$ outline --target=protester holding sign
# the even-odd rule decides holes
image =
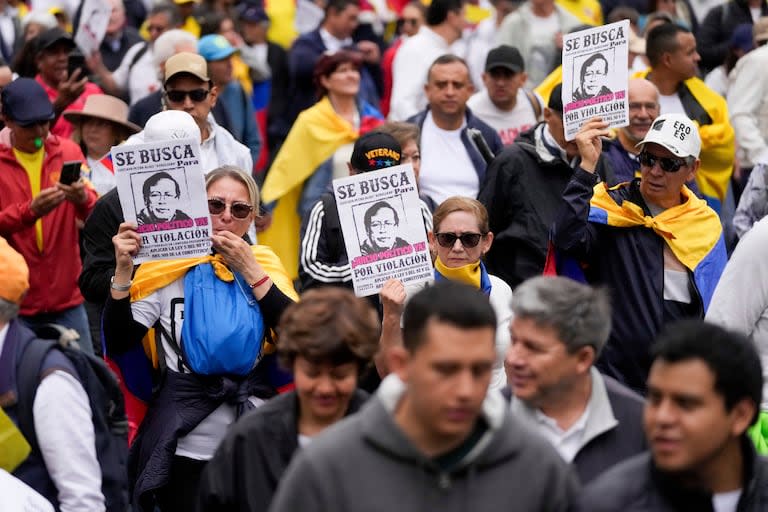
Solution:
[[[268,331],[275,327],[283,310],[297,298],[290,279],[274,253],[265,246],[249,246],[242,238],[253,221],[259,206],[258,190],[249,173],[233,167],[221,167],[208,174],[206,180],[208,207],[212,221],[214,256],[148,262],[141,265],[133,278],[133,260],[141,246],[141,238],[135,225],[123,222],[113,240],[117,262],[104,314],[104,333],[108,350],[118,355],[140,345],[149,328],[156,326],[155,337],[165,375],[132,446],[128,472],[135,483],[133,492],[134,504],[139,511],[151,511],[157,503],[163,511],[190,510],[194,505],[198,479],[206,461],[211,458],[227,427],[242,413],[275,394],[265,366],[259,363],[270,348]]]

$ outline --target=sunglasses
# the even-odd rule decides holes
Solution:
[[[210,91],[206,89],[201,88],[187,91],[183,90],[166,90],[165,92],[168,99],[175,103],[180,103],[184,101],[187,96],[194,102],[200,102],[206,99]]]
[[[462,246],[466,248],[473,248],[477,246],[483,235],[479,233],[465,233],[458,235],[454,233],[436,233],[435,236],[439,245],[446,248],[450,248],[453,247],[457,239],[461,241]]]
[[[238,219],[244,219],[248,217],[253,210],[253,206],[244,202],[234,202],[229,205],[230,211],[232,216]],[[208,210],[211,215],[221,215],[225,210],[228,204],[221,199],[217,199],[208,199]]]
[[[420,19],[416,18],[401,18],[401,20],[400,20],[402,24],[418,25]]]
[[[686,164],[686,160],[675,158],[659,157],[644,151],[639,154],[639,161],[641,165],[651,168],[657,163],[658,163],[661,169],[666,172],[673,173],[677,172]]]

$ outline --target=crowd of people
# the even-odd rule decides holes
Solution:
[[[768,5],[765,0],[366,0],[110,0],[99,3],[107,29],[97,50],[84,55],[77,31],[91,31],[87,0],[0,0],[0,509],[73,512],[417,510],[684,511],[768,511],[768,272],[761,256],[768,239],[768,65]],[[562,57],[563,35],[629,19],[628,126],[613,128],[600,116],[585,120],[572,140],[565,137]],[[197,205],[173,172],[156,172],[135,189],[136,215],[125,215],[111,148],[148,143],[172,145],[176,139],[197,140],[207,205]],[[416,180],[419,215],[406,216],[386,201],[371,201],[360,212],[359,240],[347,241],[332,180],[369,173],[398,173],[408,163]],[[389,278],[375,295],[355,297],[350,255],[382,259],[411,247],[403,228],[424,234],[434,271],[428,284]],[[150,228],[196,222],[191,212],[206,207],[211,221],[209,255],[135,262]],[[579,64],[573,100],[610,95],[608,60],[599,54]]]

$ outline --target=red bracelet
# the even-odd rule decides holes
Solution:
[[[263,284],[268,280],[269,280],[269,276],[265,274],[265,276],[256,282],[252,284],[249,285],[251,289],[253,289],[257,288]]]

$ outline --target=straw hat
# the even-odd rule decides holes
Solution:
[[[62,113],[66,120],[75,123],[79,122],[88,117],[102,119],[112,122],[126,129],[131,134],[141,131],[140,127],[132,123],[127,120],[128,112],[128,105],[121,100],[113,96],[104,94],[95,94],[87,97],[82,111],[69,111]]]

